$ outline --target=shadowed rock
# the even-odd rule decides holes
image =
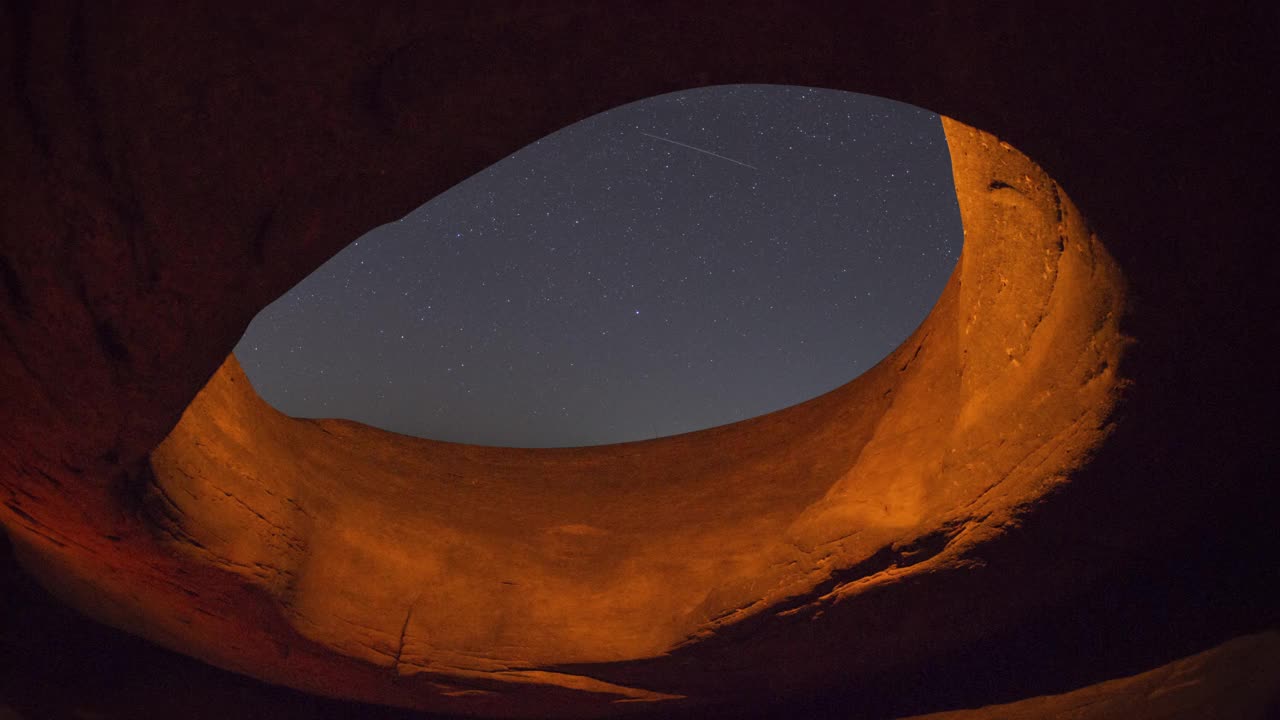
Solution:
[[[1231,340],[1249,323],[1236,311],[1266,297],[1253,245],[1205,242],[1206,237],[1247,237],[1261,225],[1234,176],[1251,170],[1217,159],[1255,137],[1244,118],[1231,136],[1202,136],[1240,101],[1220,90],[1214,110],[1182,107],[1175,125],[1161,108],[1178,98],[1178,83],[1099,91],[1131,62],[1193,85],[1262,47],[1240,18],[1228,24],[1231,52],[1199,65],[1177,55],[1196,23],[1143,24],[1153,57],[1130,48],[1135,19],[1112,15],[1091,40],[1115,52],[1099,61],[1065,40],[1090,16],[971,15],[816,7],[780,26],[769,7],[747,5],[734,15],[661,3],[644,12],[569,7],[297,12],[242,8],[168,13],[12,5],[5,29],[14,99],[2,116],[11,146],[3,212],[3,522],[25,567],[60,598],[89,615],[220,667],[312,692],[438,711],[536,717],[802,704],[831,694],[858,699],[849,712],[880,715],[1012,700],[1143,670],[1276,620],[1263,595],[1273,563],[1274,456],[1262,444],[1271,393],[1255,392],[1253,361],[1186,338]],[[258,400],[228,352],[251,315],[349,240],[564,123],[632,99],[696,84],[748,80],[815,84],[905,99],[996,132],[1047,165],[1054,178],[998,137],[944,119],[966,238],[962,259],[936,307],[914,335],[877,367],[825,396],[751,421],[670,438],[598,448],[532,451],[460,446],[398,436],[347,422],[290,420]],[[923,696],[894,689],[911,676],[929,678]],[[1055,673],[1028,641],[1065,658]],[[966,683],[975,657],[993,680]]]

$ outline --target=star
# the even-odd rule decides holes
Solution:
[[[543,138],[433,199],[405,217],[366,233],[255,318],[235,351],[263,399],[292,416],[348,418],[407,434],[457,442],[517,446],[620,442],[720,425],[795,404],[851,380],[857,368],[874,366],[915,328],[935,302],[959,255],[962,238],[947,149],[937,115],[877,98],[811,88],[741,85],[698,89],[658,96],[599,114]],[[646,322],[618,323],[626,315]]]

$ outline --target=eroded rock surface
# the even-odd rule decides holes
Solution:
[[[1275,671],[1280,662],[1280,633],[1272,632],[1235,639],[1220,646],[1131,677],[1119,678],[1058,695],[1033,698],[1003,705],[918,716],[912,720],[1037,720],[1044,718],[1069,718],[1073,720],[1110,720],[1117,717],[1135,720],[1168,720],[1182,718],[1197,718],[1229,720],[1268,720],[1280,712],[1280,673]]]
[[[138,492],[137,534],[120,540],[125,555],[148,562],[158,585],[147,590],[110,561],[87,569],[80,553],[18,537],[27,563],[72,603],[104,620],[219,665],[316,692],[334,692],[328,675],[314,679],[311,663],[360,664],[372,678],[357,698],[433,708],[502,712],[520,685],[551,690],[598,714],[617,702],[724,702],[755,682],[781,682],[794,687],[841,682],[885,663],[910,663],[983,630],[976,616],[946,633],[925,629],[966,615],[973,597],[948,593],[952,578],[979,573],[985,548],[1071,475],[1104,438],[1121,383],[1123,280],[1060,187],[1023,156],[992,136],[946,121],[967,242],[959,266],[933,313],[898,351],[850,385],[797,407],[721,428],[648,442],[568,451],[483,448],[411,439],[349,422],[292,420],[258,400],[233,358],[214,376],[154,454]],[[805,648],[808,657],[770,668],[765,658],[783,653],[796,623],[842,628],[873,622],[898,631]],[[276,618],[270,627],[245,612],[238,598],[209,597],[205,583],[182,580],[188,566],[226,575]],[[636,661],[647,663],[638,679],[612,667]],[[755,662],[745,664],[737,643],[751,643]],[[301,642],[311,656],[279,652]]]
[[[1147,669],[1277,620],[1265,588],[1275,583],[1273,404],[1260,354],[1231,351],[1238,338],[1274,335],[1249,318],[1269,295],[1258,244],[1265,172],[1240,159],[1264,137],[1247,94],[1274,87],[1256,21],[1200,9],[1173,20],[1076,7],[1036,15],[822,7],[779,21],[772,7],[747,4],[730,17],[712,8],[655,3],[641,11],[547,5],[298,12],[245,6],[150,15],[142,9],[11,5],[3,33],[13,100],[0,115],[7,144],[3,209],[0,517],[27,569],[60,598],[99,619],[224,668],[318,693],[451,712],[545,717],[801,704],[834,692],[859,714],[884,716],[1057,693]],[[258,401],[227,353],[252,314],[364,229],[391,219],[525,143],[587,114],[664,90],[722,81],[810,83],[906,99],[996,133],[945,120],[966,236],[964,256],[935,310],[908,342],[871,372],[816,400],[745,423],[656,441],[582,450],[510,451],[411,440],[345,422],[288,420]],[[899,689],[927,677],[924,695]],[[1089,211],[1087,225],[1063,187]],[[1053,179],[1009,144],[1049,167]]]

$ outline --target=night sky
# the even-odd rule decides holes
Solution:
[[[592,445],[669,435],[737,421],[794,404],[843,384],[873,366],[910,334],[933,306],[960,254],[962,235],[945,138],[937,115],[900,103],[850,93],[784,86],[739,85],[692,90],[643,100],[581,121],[515,153],[396,221],[359,238],[256,317],[235,351],[257,391],[276,408],[295,416],[348,418],[397,432],[455,442],[522,447]]]

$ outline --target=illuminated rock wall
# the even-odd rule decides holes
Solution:
[[[1242,336],[1267,345],[1250,312],[1265,305],[1261,168],[1247,154],[1265,135],[1236,84],[1266,89],[1270,71],[1250,19],[1203,10],[1173,21],[1074,7],[1056,14],[816,8],[778,20],[775,8],[748,4],[731,16],[711,8],[658,4],[630,10],[573,7],[287,12],[246,7],[149,16],[140,10],[16,6],[3,30],[15,100],[2,115],[11,158],[3,172],[4,263],[0,517],[24,565],[58,596],[94,617],[228,669],[323,694],[451,712],[544,717],[802,703],[825,692],[858,699],[860,711],[876,715],[1012,700],[1142,671],[1277,620],[1263,593],[1275,555],[1267,371],[1256,354],[1231,351]],[[669,89],[736,81],[812,84],[906,99],[996,134],[945,119],[966,238],[963,257],[938,305],[916,333],[877,367],[826,396],[761,418],[675,438],[591,449],[527,451],[441,445],[340,422],[291,421],[256,399],[228,352],[251,315],[346,243],[530,141],[593,112]],[[1216,52],[1187,52],[1212,25]]]

